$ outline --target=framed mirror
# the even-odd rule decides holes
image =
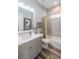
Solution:
[[[34,29],[36,24],[35,19],[35,13],[34,9],[29,6],[25,5],[23,2],[19,2],[18,9],[18,30],[19,32],[22,31],[20,32],[24,31],[33,30]]]

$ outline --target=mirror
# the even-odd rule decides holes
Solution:
[[[35,27],[35,13],[34,9],[30,7],[25,5],[24,3],[20,2],[19,1],[18,10],[18,31],[22,31],[33,30]]]

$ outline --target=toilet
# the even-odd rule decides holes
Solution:
[[[49,40],[48,39],[44,39],[42,40],[43,44],[42,47],[46,49],[48,49]]]

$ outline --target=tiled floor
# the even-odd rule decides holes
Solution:
[[[60,56],[55,55],[57,54],[52,53],[49,51],[45,49],[42,49],[42,52],[34,59],[61,59]]]
[[[39,54],[38,55],[35,59],[47,59],[49,55],[48,54],[46,50],[44,51],[42,48],[42,52]]]

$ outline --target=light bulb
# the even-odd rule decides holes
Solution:
[[[54,5],[57,5],[59,3],[55,2],[54,1]]]

